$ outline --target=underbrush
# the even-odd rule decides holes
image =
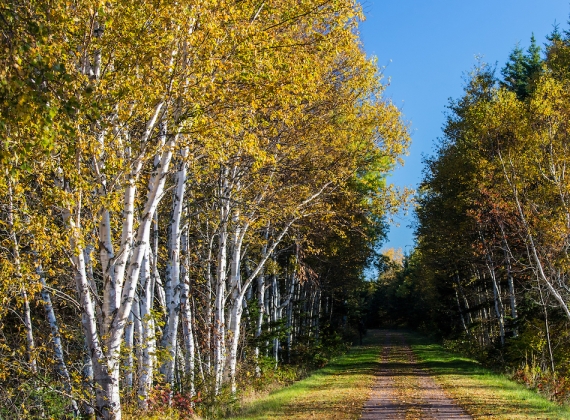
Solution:
[[[446,341],[445,348],[433,340],[414,334],[409,334],[409,341],[420,363],[433,374],[434,378],[450,395],[459,404],[475,418],[488,418],[509,420],[562,419],[570,419],[570,411],[567,407],[549,400],[546,396],[532,390],[529,386],[513,381],[511,375],[498,373],[495,365],[491,370],[482,363],[457,351],[465,346],[468,342]],[[491,352],[488,360],[497,360],[495,354]],[[471,349],[470,353],[475,353],[476,349]]]
[[[260,346],[262,355],[257,361],[253,358],[254,352],[250,346],[243,349],[243,356],[236,373],[238,394],[232,394],[230,387],[224,387],[217,396],[213,393],[214,385],[213,380],[196,372],[195,386],[197,392],[190,394],[190,384],[180,377],[176,389],[160,383],[161,376],[157,371],[154,378],[157,382],[150,392],[148,400],[148,410],[141,414],[136,388],[123,389],[121,396],[123,418],[130,420],[152,420],[165,419],[178,420],[226,418],[239,411],[242,406],[271,392],[290,385],[306,377],[312,372],[329,364],[331,359],[346,352],[349,346],[344,336],[326,331],[317,341],[314,334],[310,337],[301,337],[291,349],[282,349],[277,360],[272,356],[273,352],[271,346],[264,348]],[[56,419],[72,418],[71,400],[54,374],[19,375],[15,373],[0,380],[0,419]],[[76,385],[73,394],[80,406],[83,401]],[[75,378],[74,385],[79,383],[80,378]]]
[[[212,381],[197,383],[197,388],[201,391],[195,396],[191,396],[187,393],[172,391],[167,387],[161,386],[155,386],[149,400],[149,410],[141,417],[140,412],[137,408],[136,398],[122,399],[125,403],[125,419],[149,420],[160,419],[183,420],[200,418],[205,419],[213,419],[226,418],[239,412],[242,406],[267,395],[273,391],[286,387],[305,378],[313,371],[325,367],[330,360],[347,352],[350,345],[345,341],[345,337],[333,333],[325,335],[316,343],[312,340],[300,340],[291,349],[290,353],[284,351],[282,357],[289,361],[279,360],[277,363],[274,357],[269,356],[270,352],[263,351],[257,363],[251,359],[244,360],[238,367],[236,377],[238,393],[234,395],[229,387],[222,388],[221,392],[216,396],[210,391],[214,388]],[[169,404],[169,396],[173,397]]]
[[[56,377],[44,375],[22,375],[11,381],[0,381],[0,419],[52,418],[65,419],[72,419],[70,399],[65,396],[63,384],[59,384]]]
[[[567,363],[562,363],[563,359],[558,356],[557,361],[561,367],[553,371],[548,357],[544,350],[544,343],[534,344],[528,336],[524,333],[517,337],[507,339],[504,348],[498,342],[491,345],[482,346],[476,340],[464,336],[451,340],[444,340],[443,346],[446,350],[475,359],[484,366],[498,373],[504,374],[511,379],[542,395],[551,401],[564,405],[570,405],[570,373],[567,368]],[[532,337],[532,341],[536,341],[536,337]]]
[[[151,390],[148,401],[149,407],[143,418],[146,420],[168,419],[173,420],[191,420],[197,418],[195,414],[195,407],[202,402],[200,393],[193,395],[187,392],[174,392],[167,386],[157,385]],[[129,398],[123,398],[124,409],[125,413],[124,417],[128,420],[133,419],[141,419],[140,409],[136,406],[136,396]]]
[[[305,377],[309,372],[304,366],[290,365],[279,365],[275,368],[275,361],[268,357],[261,357],[259,365],[260,371],[256,374],[256,367],[251,363],[246,363],[240,367],[237,373],[237,385],[238,393],[234,396],[228,386],[224,387],[221,391],[219,395],[215,396],[211,393],[206,392],[200,403],[195,405],[195,411],[201,418],[210,419],[226,418],[238,412],[243,403],[260,397],[272,391],[289,385]]]
[[[543,371],[538,367],[527,364],[516,370],[510,375],[512,379],[524,384],[530,389],[535,390],[549,399],[558,403],[568,405],[570,402],[570,379],[566,376],[558,375],[549,371]]]

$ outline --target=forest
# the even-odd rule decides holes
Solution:
[[[389,393],[401,396],[402,413],[418,413],[422,380],[411,386],[425,367],[475,373],[484,365],[559,403],[551,410],[566,410],[570,400],[570,174],[570,33],[558,26],[540,43],[532,34],[528,47],[514,46],[503,67],[479,61],[465,77],[463,95],[449,101],[444,125],[434,153],[426,157],[423,178],[417,192],[390,185],[390,176],[409,150],[412,128],[386,91],[390,83],[378,61],[365,52],[359,30],[366,14],[356,0],[236,0],[114,0],[0,0],[0,405],[0,419],[192,419],[237,416],[244,400],[300,381],[325,365],[333,374],[320,376],[335,399],[334,378],[355,393],[329,407],[315,390],[298,392],[322,405],[324,419],[336,406],[361,413],[380,365],[392,369]],[[408,206],[414,209],[415,246],[409,252],[381,249],[393,219]],[[452,379],[439,383],[467,413],[477,413],[477,402]],[[461,365],[449,351],[474,359]],[[365,328],[377,329],[364,338]]]
[[[178,411],[181,419],[194,413],[224,415],[215,408],[229,406],[241,391],[273,379],[294,379],[300,370],[325,364],[330,353],[353,339],[359,326],[358,293],[365,285],[361,271],[374,260],[389,217],[408,194],[388,186],[385,178],[405,153],[409,141],[408,128],[399,111],[383,94],[382,74],[374,59],[367,58],[357,34],[363,11],[355,1],[195,1],[0,0],[0,410],[0,418],[129,418],[132,413]]]
[[[475,357],[559,402],[568,402],[570,397],[570,307],[570,285],[568,276],[570,260],[570,185],[568,181],[570,157],[570,32],[555,28],[541,47],[532,35],[528,49],[515,46],[502,69],[480,62],[466,78],[463,96],[449,103],[446,120],[436,153],[425,161],[424,176],[417,198],[414,250],[405,256],[385,255],[385,267],[371,295],[380,312],[371,314],[369,322],[390,325],[407,325],[444,339],[450,348]]]

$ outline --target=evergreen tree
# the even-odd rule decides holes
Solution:
[[[533,33],[531,37],[531,44],[527,50],[526,55],[518,44],[509,55],[509,60],[501,72],[504,79],[501,85],[508,90],[515,92],[518,98],[522,100],[528,97],[532,90],[532,81],[540,72],[542,64],[542,59],[540,54],[541,48],[537,44]]]
[[[527,78],[530,80],[536,77],[539,73],[542,65],[541,50],[540,46],[537,43],[534,34],[532,34],[531,39],[531,43],[527,51],[525,66]]]

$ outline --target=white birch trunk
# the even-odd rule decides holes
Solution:
[[[217,396],[221,389],[222,384],[226,352],[225,345],[226,336],[225,331],[225,308],[226,286],[227,241],[227,229],[229,209],[229,197],[221,203],[220,214],[221,225],[218,237],[218,249],[216,279],[215,313],[214,316],[214,348],[215,354],[214,363],[215,385],[214,392]]]
[[[279,346],[280,344],[278,335],[279,331],[278,323],[280,319],[280,291],[279,289],[277,276],[278,275],[274,274],[271,276],[272,280],[272,284],[271,291],[272,295],[271,304],[271,319],[274,326],[273,349],[274,368],[276,369],[278,365],[279,357]]]
[[[25,288],[21,288],[21,295],[23,302],[23,315],[24,325],[26,332],[27,355],[28,361],[30,365],[30,371],[33,373],[37,373],[37,363],[35,353],[35,346],[32,323],[31,316],[31,311],[30,307],[29,302]]]
[[[86,271],[84,253],[80,246],[80,242],[77,238],[80,227],[80,213],[81,203],[77,203],[75,221],[70,211],[64,211],[64,221],[70,225],[71,234],[70,243],[70,248],[76,251],[72,259],[75,272],[75,278],[80,304],[83,310],[82,323],[92,363],[96,394],[96,403],[98,416],[104,419],[121,419],[121,413],[119,386],[119,367],[118,358],[109,358],[105,357],[97,331],[97,323],[93,299],[89,282]]]
[[[124,387],[128,390],[132,389],[133,385],[133,370],[134,360],[133,356],[134,342],[134,316],[133,312],[136,305],[135,303],[128,319],[127,324],[125,328],[125,343],[124,345],[126,356],[123,369],[123,379]]]
[[[205,270],[206,286],[207,290],[206,291],[205,303],[206,337],[205,342],[207,343],[207,347],[205,357],[205,364],[208,375],[211,375],[212,363],[213,356],[212,351],[216,347],[212,339],[213,338],[215,322],[213,322],[212,299],[215,280],[212,275],[212,260],[215,235],[209,233],[209,225],[207,222],[207,226],[209,237],[208,252]]]
[[[551,372],[554,374],[555,372],[555,366],[552,348],[551,341],[550,331],[548,319],[548,311],[547,304],[544,299],[541,286],[538,283],[539,294],[544,314],[545,320],[545,330],[547,341],[548,350],[549,352]]]
[[[287,331],[286,343],[287,347],[287,359],[290,364],[291,360],[291,354],[293,343],[294,326],[293,325],[293,311],[294,299],[296,287],[296,276],[294,272],[292,275],[290,297],[287,302],[286,309],[286,313],[287,321],[286,325]],[[328,303],[328,297],[327,300]]]
[[[265,277],[263,271],[262,271],[257,279],[258,312],[259,311],[256,327],[256,331],[255,336],[258,340],[261,335],[265,311],[265,294],[266,290],[265,281]],[[258,341],[254,351],[256,363],[256,374],[258,377],[262,374],[259,365],[259,361],[260,353],[259,344]],[[263,252],[267,251],[266,250],[266,246],[264,246]]]
[[[12,182],[7,173],[6,174],[8,189],[8,206],[7,217],[9,232],[12,248],[13,262],[15,269],[15,277],[21,280],[22,276],[20,253],[20,247],[16,231],[16,223]],[[23,320],[26,333],[27,359],[32,373],[37,373],[37,363],[35,353],[35,346],[31,316],[31,311],[27,294],[26,288],[22,284],[20,291],[23,303]]]
[[[506,262],[507,266],[507,278],[509,290],[509,294],[511,310],[511,316],[516,326],[516,321],[518,317],[516,302],[516,298],[514,285],[514,281],[512,273],[512,269],[509,257],[507,252],[505,251]],[[515,325],[513,329],[513,336],[516,337],[518,336],[518,330]]]
[[[467,336],[468,334],[469,336],[469,331],[466,323],[463,310],[460,303],[459,296],[457,289],[455,290],[456,300],[456,301],[460,315],[462,325]]]
[[[132,308],[133,324],[134,347],[133,351],[136,364],[132,363],[131,370],[133,379],[131,382],[131,388],[133,392],[130,392],[131,395],[138,395],[138,380],[135,384],[135,379],[137,379],[141,361],[143,357],[143,344],[142,340],[143,330],[143,325],[141,317],[140,288],[139,290]],[[142,281],[140,287],[142,290]],[[145,263],[143,259],[143,266]],[[143,269],[141,266],[141,273]]]
[[[318,344],[320,331],[319,330],[320,305],[320,289],[318,285],[316,285],[314,290],[311,295],[311,318],[310,316],[311,321],[310,328],[314,337],[314,342]]]
[[[488,267],[493,286],[493,294],[495,310],[498,319],[500,332],[501,345],[504,346],[505,342],[505,332],[503,311],[503,307],[499,287],[497,282],[495,273],[493,268],[488,264]]]
[[[155,345],[155,324],[151,313],[153,300],[153,278],[150,272],[149,252],[147,251],[142,264],[140,276],[140,293],[139,298],[140,312],[140,316],[142,324],[141,333],[141,355],[138,366],[138,404],[140,409],[147,410],[149,393],[153,383],[153,377]]]
[[[95,414],[95,410],[90,397],[92,393],[93,387],[93,366],[88,347],[86,338],[84,340],[84,348],[85,352],[83,360],[82,375],[83,401],[81,407],[81,413],[88,418],[92,418]]]
[[[265,295],[266,289],[264,271],[262,270],[259,275],[257,279],[257,283],[258,311],[259,311],[256,325],[256,329],[255,338],[257,339],[261,336],[265,311]],[[260,353],[258,339],[257,344],[254,350],[256,367],[255,366],[256,376],[260,377],[261,373],[259,365],[259,359]],[[267,253],[268,239],[270,226],[268,225],[265,231],[265,239],[261,254],[263,259]]]
[[[180,262],[181,220],[184,198],[187,165],[185,161],[187,153],[187,148],[182,153],[182,158],[179,169],[176,175],[175,187],[174,191],[172,215],[170,223],[168,253],[169,257],[166,270],[165,289],[167,304],[167,319],[162,341],[162,347],[168,351],[169,357],[164,363],[161,368],[161,372],[165,377],[166,382],[172,384],[174,380],[175,359],[177,344],[178,329],[180,310]]]
[[[236,379],[237,353],[240,336],[241,322],[241,318],[243,310],[243,302],[245,295],[253,280],[256,279],[263,269],[267,261],[288,231],[296,218],[289,221],[274,240],[267,252],[258,263],[256,267],[242,284],[239,280],[236,290],[240,291],[230,303],[230,309],[232,322],[229,331],[229,336],[231,337],[230,348],[230,353],[228,357],[229,369],[229,377],[232,393],[235,394],[236,390]],[[241,248],[241,242],[245,233],[246,228],[240,232],[241,239],[239,243]],[[237,258],[236,254],[233,258]]]
[[[159,237],[158,216],[155,212],[153,219],[153,230],[152,249],[149,253],[147,260],[150,264],[150,271],[148,272],[152,279],[154,285],[153,294],[156,292],[156,296],[161,309],[166,314],[166,296],[163,283],[162,282],[158,268]]]
[[[193,329],[191,301],[189,297],[190,291],[189,282],[190,280],[186,269],[183,278],[183,283],[181,300],[182,306],[182,313],[183,331],[185,351],[184,350],[185,362],[185,375],[190,387],[190,394],[192,397],[195,393],[195,346]]]
[[[182,233],[181,240],[181,257],[183,257],[183,262],[181,266],[181,302],[182,322],[184,342],[184,362],[185,369],[184,374],[190,388],[190,394],[192,397],[195,393],[195,343],[193,329],[192,301],[190,297],[190,256],[188,232],[188,228],[185,228]]]
[[[93,263],[91,259],[91,254],[94,248],[91,245],[87,245],[83,253],[85,262],[87,278],[91,288],[92,293],[94,296],[98,296],[98,289],[95,280],[93,272]],[[101,306],[94,301],[95,307],[94,309],[95,311],[97,321],[97,325],[103,325],[103,315]]]
[[[93,378],[93,363],[90,354],[89,347],[86,336],[84,338],[84,345],[85,349],[84,364],[82,371],[82,385],[85,395],[90,395],[94,389]],[[83,252],[85,262],[87,279],[91,287],[92,293],[97,294],[97,288],[93,274],[93,268],[91,258],[91,254],[93,247],[88,245]],[[95,415],[95,410],[92,403],[84,400],[81,407],[82,414],[87,417]],[[94,309],[95,311],[98,325],[102,325],[102,312],[100,306],[96,305]],[[86,316],[84,312],[82,315],[83,323],[85,322],[84,317]]]
[[[235,376],[237,363],[237,356],[239,339],[244,302],[244,295],[241,289],[241,252],[243,240],[248,228],[248,224],[241,225],[239,219],[239,212],[235,211],[233,217],[234,233],[232,247],[232,254],[230,266],[230,293],[227,318],[227,334],[229,342],[229,351],[227,355],[226,365],[225,380],[230,383],[232,393],[236,393],[236,380]]]
[[[152,219],[164,189],[165,178],[169,168],[173,148],[177,141],[178,133],[169,140],[162,152],[159,167],[149,190],[142,214],[142,218],[136,233],[136,237],[132,235],[132,222],[134,207],[134,180],[141,162],[136,162],[129,178],[125,194],[124,219],[120,251],[115,259],[114,274],[114,285],[108,282],[104,288],[102,297],[104,310],[102,323],[97,325],[90,285],[86,270],[85,257],[81,246],[80,223],[81,195],[73,213],[68,209],[64,211],[64,220],[71,228],[70,247],[74,253],[72,258],[80,303],[84,311],[83,326],[93,365],[98,415],[105,419],[121,419],[120,397],[119,393],[120,351],[127,319],[131,312],[142,261],[148,242]],[[143,143],[147,141],[153,130],[163,104],[158,104],[152,117],[147,124],[146,130],[141,139]],[[99,331],[105,339],[104,345],[100,342]]]
[[[547,288],[552,294],[565,314],[568,319],[570,319],[570,309],[565,300],[555,287],[553,286],[545,272],[544,268],[534,241],[534,237],[533,236],[520,201],[518,189],[513,180],[508,174],[506,166],[500,151],[498,155],[503,167],[503,172],[507,181],[511,187],[520,219],[525,230],[524,235],[527,241],[528,249],[530,260],[534,260],[536,265],[535,269],[537,272],[538,276],[545,284]],[[510,165],[514,171],[514,166],[511,160]]]
[[[142,212],[142,216],[132,250],[132,254],[129,260],[128,270],[124,284],[121,291],[121,303],[111,324],[110,332],[110,336],[107,342],[108,353],[114,359],[119,357],[122,334],[129,314],[131,310],[140,273],[141,265],[147,250],[150,233],[153,217],[163,192],[166,179],[172,155],[172,151],[177,141],[178,135],[177,133],[166,145],[161,158],[161,162],[154,181],[151,185],[146,204]],[[117,287],[122,286],[124,282],[120,282],[117,278]]]
[[[70,396],[72,395],[72,388],[70,375],[65,362],[63,349],[59,327],[55,314],[51,300],[51,296],[47,289],[44,273],[41,265],[38,265],[36,272],[39,276],[40,282],[42,286],[41,295],[47,320],[50,327],[50,332],[53,348],[56,370],[63,382],[65,392]],[[78,417],[80,413],[77,403],[74,398],[71,398],[72,413],[74,417]]]

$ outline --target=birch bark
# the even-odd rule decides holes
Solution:
[[[220,203],[220,226],[218,234],[218,247],[216,277],[215,311],[214,318],[214,350],[215,354],[214,361],[214,370],[215,380],[214,391],[215,395],[219,395],[222,385],[226,353],[225,340],[226,342],[225,319],[226,277],[228,230],[228,219],[230,211],[230,200],[228,176],[229,172],[227,168],[221,168]]]
[[[169,232],[168,259],[166,271],[165,289],[167,304],[167,319],[161,345],[169,352],[169,358],[166,360],[161,368],[161,372],[165,377],[166,382],[172,384],[174,380],[175,357],[176,353],[181,300],[180,297],[181,286],[180,281],[180,263],[181,219],[183,207],[187,170],[186,156],[189,150],[185,149],[181,153],[181,159],[179,163],[179,168],[176,174],[172,214],[169,226]]]
[[[45,277],[41,264],[39,264],[36,271],[39,277],[42,288],[40,293],[43,303],[47,321],[50,327],[50,332],[56,365],[56,369],[63,382],[65,392],[70,396],[73,416],[78,418],[79,414],[79,408],[76,401],[72,396],[73,389],[72,391],[71,379],[65,361],[63,347],[59,327],[51,299],[51,296],[47,288]]]
[[[138,367],[138,399],[139,409],[148,410],[148,397],[153,381],[154,358],[155,348],[155,326],[154,319],[152,315],[153,291],[154,289],[153,278],[150,272],[150,264],[149,259],[150,251],[147,250],[142,263],[140,277],[140,293],[139,297],[140,307],[140,316],[142,325],[141,332],[141,356]]]

